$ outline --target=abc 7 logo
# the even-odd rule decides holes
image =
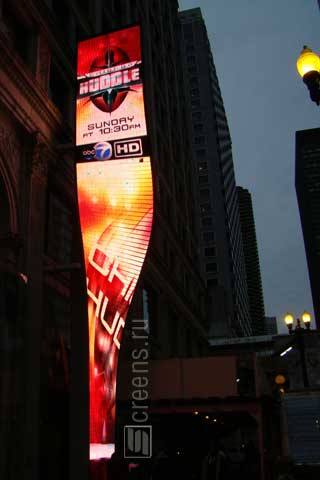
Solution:
[[[112,147],[110,143],[108,142],[100,142],[96,144],[95,144],[92,150],[87,150],[83,151],[83,155],[85,159],[90,160],[96,159],[97,160],[107,160],[111,158],[112,154]]]

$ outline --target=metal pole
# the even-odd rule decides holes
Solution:
[[[304,333],[302,328],[298,329],[297,328],[295,332],[297,336],[298,346],[300,355],[301,369],[302,367],[303,383],[305,388],[309,388],[309,382],[308,378],[306,362],[305,353],[304,339],[303,338]]]

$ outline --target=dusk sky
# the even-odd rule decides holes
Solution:
[[[320,54],[320,12],[317,0],[179,0],[180,10],[200,7],[206,24],[228,119],[233,145],[233,156],[237,185],[248,188],[252,195],[260,260],[266,315],[278,317],[278,325],[282,324],[283,315],[289,310],[296,318],[306,309],[314,316],[302,233],[294,183],[295,151],[295,131],[320,127],[320,108],[309,99],[309,92],[296,71],[296,60],[304,44]]]

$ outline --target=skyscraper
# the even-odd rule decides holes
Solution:
[[[278,333],[277,321],[276,317],[265,317],[264,320],[264,333],[267,335],[277,335]]]
[[[250,313],[252,325],[252,331],[253,335],[260,335],[264,334],[264,320],[265,316],[262,285],[261,278],[259,258],[256,234],[253,208],[251,195],[247,189],[237,186],[237,191],[239,207],[241,228],[245,262],[248,289]]]
[[[230,134],[217,74],[211,51],[205,24],[200,8],[179,12],[183,30],[183,46],[185,74],[189,99],[192,146],[198,209],[198,227],[200,239],[200,261],[202,273],[206,280],[209,301],[208,310],[210,329],[209,336],[248,335],[252,334],[244,259],[232,155]]]
[[[318,328],[320,328],[320,227],[320,128],[315,129],[296,131],[296,153],[295,176],[295,183],[305,247],[307,261],[316,322]]]

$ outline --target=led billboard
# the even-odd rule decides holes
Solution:
[[[140,27],[136,26],[109,34],[103,35],[79,42],[78,53],[77,79],[78,83],[76,114],[77,127],[76,132],[76,145],[96,144],[101,141],[120,140],[125,138],[142,137],[147,134],[144,106],[143,88],[141,76],[142,63],[141,56]]]
[[[118,355],[127,314],[148,248],[153,218],[153,193],[151,164],[146,147],[146,126],[141,75],[140,26],[136,26],[79,42],[77,77],[78,81],[76,138],[77,148],[77,192],[87,280],[89,336],[90,412],[90,458],[101,458],[107,450],[100,447],[114,443],[116,386]]]

